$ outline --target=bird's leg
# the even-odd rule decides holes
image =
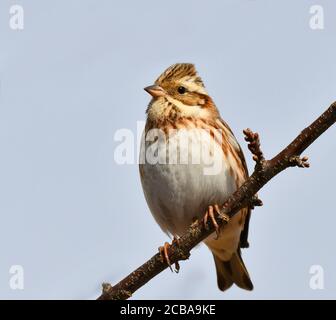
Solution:
[[[217,222],[215,218],[214,212],[220,216],[221,216],[227,223],[229,219],[230,218],[222,213],[221,212],[219,207],[216,203],[214,206],[209,205],[208,209],[205,214],[203,219],[204,227],[207,228],[208,228],[207,222],[210,217],[212,223],[215,228],[216,236],[216,241],[219,237],[220,229]]]
[[[164,243],[164,245],[159,247],[159,252],[161,256],[161,260],[164,262],[166,262],[172,272],[174,272],[173,271],[169,257],[168,253],[168,249],[172,246],[170,245],[175,245],[177,248],[180,244],[180,239],[176,236],[174,235],[172,242],[172,244],[170,244],[167,242]],[[178,273],[180,269],[180,266],[177,260],[174,265],[175,265],[175,272]]]
[[[219,235],[219,227],[215,219],[214,212],[214,207],[210,205],[207,210],[204,217],[204,225],[206,229],[207,227],[207,223],[209,218],[210,218],[212,223],[215,228],[216,235],[216,239],[218,239]]]
[[[168,248],[169,250],[170,244],[167,242],[165,242],[164,245],[159,247],[159,252],[161,256],[162,262],[166,262],[172,272],[173,272],[173,269],[172,269],[168,253]]]

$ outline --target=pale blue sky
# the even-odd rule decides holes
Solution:
[[[137,121],[143,121],[149,97],[143,90],[168,66],[176,62],[194,62],[223,117],[231,126],[246,153],[250,170],[253,164],[242,137],[242,129],[249,127],[260,133],[265,155],[273,156],[323,111],[336,97],[336,3],[332,0],[263,1],[259,0],[201,1],[152,1],[70,0],[43,0],[16,1],[2,0],[0,4],[0,228],[0,298],[12,299],[39,298],[91,299],[99,294],[100,283],[104,281],[116,282],[153,255],[166,238],[149,213],[142,191],[136,165],[116,165],[113,155],[117,143],[113,139],[116,129],[127,128],[135,131]],[[336,175],[334,168],[336,126],[319,139],[306,153],[310,157],[311,169],[290,169],[274,179],[259,193],[265,206],[254,211],[250,226],[250,247],[243,255],[255,287],[254,292],[247,292],[235,287],[224,293],[217,289],[212,255],[204,245],[193,251],[189,261],[181,263],[181,270],[178,275],[165,271],[135,294],[134,298],[246,299],[273,298],[336,298],[336,255],[334,251],[336,218],[334,204]],[[25,15],[24,31],[14,31],[9,28],[9,7],[14,4],[22,4]],[[8,286],[10,266],[22,264],[25,274],[25,288],[21,291],[13,290]],[[324,7],[325,30],[312,30],[309,26],[309,9],[315,3]],[[325,290],[312,290],[309,286],[309,267],[316,264],[324,268]]]

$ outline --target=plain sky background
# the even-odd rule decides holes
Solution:
[[[223,117],[231,126],[246,153],[250,171],[254,166],[243,139],[242,130],[249,127],[260,133],[264,152],[269,157],[273,156],[336,99],[336,1],[284,1],[239,0],[221,1],[171,1],[52,0],[0,1],[0,298],[11,299],[92,299],[98,296],[103,280],[115,283],[152,256],[167,238],[153,220],[142,194],[137,165],[116,165],[113,152],[118,144],[114,139],[115,132],[122,127],[136,132],[136,122],[145,120],[145,109],[150,99],[143,87],[150,85],[165,68],[176,62],[194,62]],[[335,189],[336,127],[332,127],[306,151],[311,163],[311,169],[289,169],[271,181],[259,194],[265,205],[254,211],[250,226],[250,248],[242,252],[255,287],[252,293],[234,287],[223,294],[217,289],[214,264],[210,251],[203,245],[193,250],[189,261],[181,263],[181,273],[163,272],[134,295],[134,299],[159,298],[221,299],[300,298],[336,298],[336,232]],[[24,31],[15,31],[9,28],[9,7],[18,3],[24,7]],[[23,265],[25,278],[24,290],[12,290],[9,285],[11,265]],[[313,30],[309,27],[310,5],[323,5],[325,29]],[[310,277],[309,270],[312,265],[322,265],[324,272],[324,290],[312,290],[309,285]]]

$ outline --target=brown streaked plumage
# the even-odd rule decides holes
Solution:
[[[219,112],[213,101],[206,91],[205,87],[194,66],[188,63],[174,64],[161,74],[153,86],[145,88],[153,97],[147,109],[147,117],[142,154],[146,153],[155,147],[157,151],[155,154],[157,162],[146,159],[145,163],[140,163],[140,170],[141,180],[146,200],[155,219],[163,230],[174,237],[182,235],[188,228],[194,218],[201,219],[205,214],[205,219],[211,219],[218,208],[238,187],[242,185],[248,176],[247,168],[243,153],[231,130],[225,121],[221,119]],[[251,290],[253,286],[241,257],[240,248],[247,247],[248,226],[250,215],[250,208],[244,208],[236,215],[220,230],[216,230],[219,234],[217,241],[212,235],[204,241],[213,254],[216,266],[218,287],[222,290],[229,288],[233,283],[244,289]],[[145,141],[153,129],[161,129],[165,138]],[[203,156],[213,158],[213,165],[214,171],[209,174],[209,165]],[[194,162],[194,155],[199,156],[200,162]],[[186,164],[181,161],[184,156],[189,160]],[[176,158],[181,162],[166,162]],[[172,151],[166,146],[177,146]],[[184,135],[187,131],[187,140]],[[167,249],[165,245],[163,252]]]

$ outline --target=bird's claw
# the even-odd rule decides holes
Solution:
[[[159,247],[159,254],[160,252],[162,262],[166,262],[172,272],[173,272],[173,269],[172,269],[168,253],[168,248],[169,250],[170,244],[167,242],[165,242],[164,245]]]
[[[171,246],[168,242],[165,242],[164,245],[159,247],[159,254],[160,252],[162,262],[166,262],[171,271],[174,272],[169,257],[168,251]],[[174,244],[177,246],[179,245],[180,239],[174,236],[172,243],[173,246]],[[180,266],[177,260],[174,265],[175,265],[175,272],[178,273],[180,269]]]
[[[221,213],[219,206],[216,204],[213,206],[209,206],[204,216],[203,222],[206,229],[208,228],[208,219],[210,218],[212,223],[215,228],[216,235],[215,239],[217,240],[219,237],[220,232],[220,228],[215,218],[214,212],[227,222],[229,221],[229,217],[228,216]]]

